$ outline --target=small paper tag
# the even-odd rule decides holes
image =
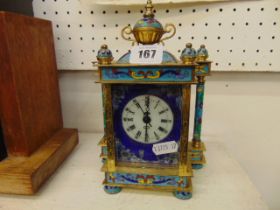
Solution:
[[[138,45],[133,47],[131,51],[130,59],[130,63],[135,64],[160,64],[162,63],[163,55],[163,46],[159,44],[156,44],[152,45]]]
[[[159,155],[171,153],[177,152],[178,150],[178,144],[174,141],[169,141],[169,142],[154,144],[152,149],[154,153],[154,154]]]

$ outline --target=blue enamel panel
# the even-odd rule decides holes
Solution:
[[[158,82],[191,82],[193,81],[193,77],[192,70],[193,72],[193,67],[157,67],[147,66],[143,67],[139,66],[134,66],[136,67],[101,67],[102,76],[102,80],[107,81],[117,80],[122,81],[133,81],[138,82],[136,81]]]
[[[157,156],[153,153],[152,148],[153,144],[145,144],[137,142],[129,137],[126,133],[122,125],[122,113],[125,106],[130,100],[137,96],[146,94],[149,95],[153,95],[158,97],[165,101],[170,107],[173,113],[174,119],[173,127],[168,136],[157,143],[160,143],[170,141],[174,141],[179,142],[181,134],[181,129],[182,125],[181,118],[181,103],[182,97],[181,86],[175,85],[164,86],[156,85],[113,85],[112,88],[113,115],[114,121],[114,130],[117,152],[117,157],[118,161],[127,162],[146,162],[163,164],[168,165],[174,165],[178,163],[178,153],[172,153],[160,155]]]
[[[198,161],[202,160],[200,156],[196,157],[192,157],[193,162],[194,161]]]
[[[169,186],[186,188],[188,186],[188,182],[187,177],[171,176],[147,175],[149,174],[138,174],[118,173],[106,173],[106,180],[108,183],[121,184],[139,185],[152,186]]]

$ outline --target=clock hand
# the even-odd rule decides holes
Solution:
[[[146,122],[145,131],[145,142],[148,142],[148,133],[147,129],[148,127]]]
[[[144,114],[143,121],[146,125],[147,126],[148,124],[151,128],[152,127],[151,122],[150,124],[151,120],[151,119],[149,115],[150,113],[149,112],[145,112]]]
[[[145,98],[146,112],[148,112],[150,115],[149,111],[150,113],[150,96],[146,96]]]
[[[133,101],[137,108],[140,108],[143,113],[144,115],[145,113],[143,109],[137,100],[134,99]]]
[[[144,112],[143,122],[145,123],[145,142],[148,142],[148,137],[149,139],[148,132],[148,125],[151,126],[150,121],[151,123],[151,119],[149,115],[150,115],[149,108],[149,96],[146,96],[145,98],[146,112]]]
[[[144,115],[145,113],[143,109],[139,103],[139,107],[143,113]]]
[[[150,96],[146,96],[145,98],[146,112],[143,114],[145,114],[145,118],[150,120],[146,120],[149,121],[145,124],[147,124],[151,127],[152,127],[151,123],[149,122],[151,122],[151,118],[149,117],[150,111]]]

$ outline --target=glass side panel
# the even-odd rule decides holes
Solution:
[[[181,103],[182,97],[181,86],[173,85],[113,85],[112,90],[114,127],[117,155],[117,160],[121,162],[146,163],[152,163],[171,166],[178,164],[178,152],[165,150],[170,144],[176,142],[179,148],[179,142],[181,134],[181,129],[182,125],[181,118]],[[163,153],[159,154],[155,151],[155,147],[159,148],[158,145],[164,143]]]

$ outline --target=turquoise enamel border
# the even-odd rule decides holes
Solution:
[[[157,67],[147,66],[143,67],[139,66],[137,67],[101,67],[101,73],[103,82],[104,81],[110,81],[114,80],[118,81],[135,81],[156,82],[193,82],[194,80],[193,73],[194,67]]]
[[[105,178],[107,183],[116,184],[140,185],[149,186],[160,186],[169,187],[167,186],[176,187],[180,187],[185,188],[189,185],[187,177],[171,176],[161,176],[157,175],[141,174],[121,173],[105,173]]]

